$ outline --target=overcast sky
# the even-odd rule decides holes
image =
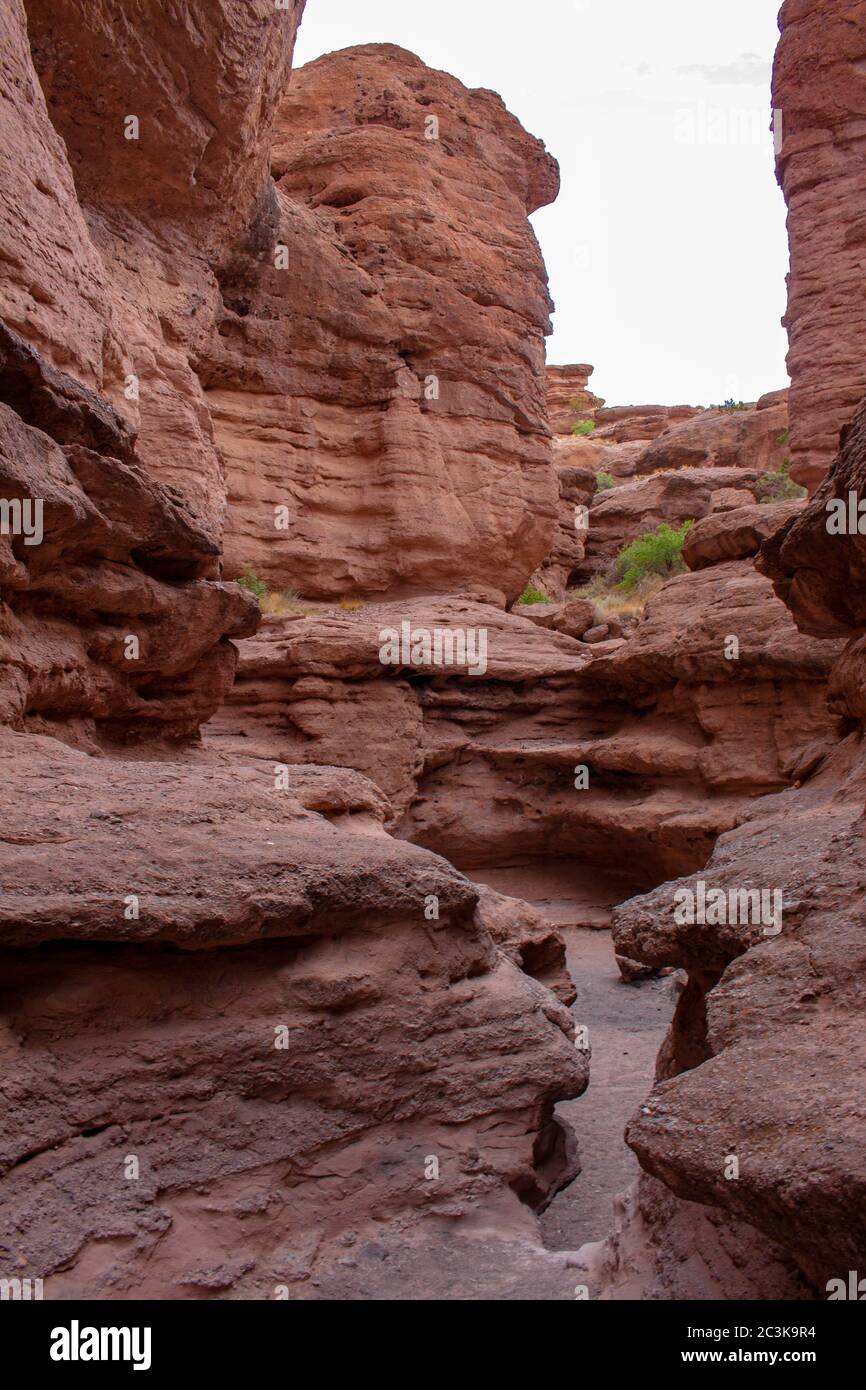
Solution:
[[[784,204],[774,177],[769,83],[779,0],[543,0],[367,0],[309,0],[295,58],[298,65],[335,49],[366,42],[396,42],[470,85],[496,89],[529,131],[543,139],[562,166],[562,191],[556,203],[532,217],[546,260],[557,310],[547,355],[550,362],[592,362],[597,369],[590,385],[611,403],[715,404],[730,397],[748,400],[786,384],[783,314],[788,261]]]

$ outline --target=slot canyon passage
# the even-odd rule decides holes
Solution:
[[[778,177],[789,208],[789,388],[723,407],[607,405],[591,391],[591,365],[545,365],[552,301],[530,214],[557,198],[558,163],[489,90],[473,90],[388,43],[353,47],[291,70],[303,0],[181,0],[168,7],[95,0],[6,0],[0,12],[0,1001],[0,1275],[43,1279],[47,1299],[513,1299],[815,1299],[866,1261],[866,909],[865,905],[866,542],[856,522],[865,478],[866,7],[851,0],[785,0],[774,77]],[[619,556],[648,532],[674,547],[668,574],[625,593]]]

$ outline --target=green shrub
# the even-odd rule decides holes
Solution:
[[[261,600],[268,592],[268,588],[266,583],[258,578],[252,570],[248,568],[238,580],[239,586],[244,588],[254,595],[257,599]]]
[[[517,601],[520,605],[531,605],[549,602],[548,596],[530,583]]]
[[[606,472],[598,472],[596,479],[598,492],[605,491],[617,485],[612,475]]]
[[[776,471],[766,473],[758,481],[757,485],[759,501],[763,504],[794,500],[807,496],[807,490],[794,482],[789,476],[791,463],[790,458],[786,457],[781,468]]]
[[[685,537],[694,524],[694,520],[688,520],[676,529],[662,522],[654,532],[645,533],[620,551],[614,564],[614,572],[618,579],[621,588],[627,592],[632,590],[647,576],[653,574],[666,578],[683,570],[682,549]]]
[[[736,402],[731,398],[721,404],[712,406],[711,409],[732,412],[746,411],[750,408],[748,404],[742,401]]]
[[[790,441],[790,430],[785,428],[778,436],[776,442],[778,446],[783,447],[787,446]]]
[[[588,420],[582,420],[575,423],[573,427],[571,433],[576,436],[586,436],[591,434],[595,430],[595,425],[594,421]]]

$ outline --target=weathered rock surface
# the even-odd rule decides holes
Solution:
[[[655,964],[678,964],[689,970],[690,980],[675,1019],[659,1084],[627,1133],[644,1167],[662,1179],[678,1196],[716,1207],[750,1223],[789,1252],[817,1289],[857,1266],[865,1247],[862,1155],[866,1124],[861,1022],[864,998],[862,946],[863,818],[864,780],[859,734],[833,754],[803,788],[756,802],[744,825],[723,837],[701,879],[727,893],[759,888],[783,895],[782,932],[746,920],[678,926],[674,918],[674,893],[688,883],[669,884],[619,910],[615,928],[616,945],[628,955]],[[725,1178],[726,1161],[732,1153],[740,1160],[737,1180]]]
[[[147,17],[99,0],[13,0],[0,18],[0,315],[0,657],[2,1010],[0,1263],[44,1277],[49,1297],[257,1297],[378,1296],[362,1265],[390,1258],[409,1276],[413,1251],[455,1252],[448,1233],[497,1230],[516,1252],[528,1218],[578,1172],[576,1147],[553,1107],[586,1087],[589,1055],[575,1048],[562,940],[544,913],[463,875],[558,868],[648,894],[619,909],[615,946],[631,975],[674,965],[686,978],[652,1095],[628,1130],[647,1176],[612,1242],[590,1258],[612,1296],[812,1297],[863,1254],[862,868],[866,643],[859,536],[829,536],[824,502],[862,489],[866,415],[854,422],[835,470],[811,505],[753,506],[760,478],[787,455],[784,392],[742,412],[601,405],[584,366],[543,369],[550,300],[529,214],[556,196],[557,165],[488,91],[473,92],[389,44],[328,55],[286,82],[303,1],[189,0]],[[796,451],[810,482],[856,383],[857,106],[862,15],[846,4],[827,29],[828,60],[812,61],[819,21],[813,0],[787,0],[778,76],[786,122],[780,167],[795,231],[791,309]],[[695,517],[685,573],[667,584],[629,635],[586,603],[557,602],[529,615],[504,611],[531,576],[556,601],[642,530]],[[782,894],[784,926],[676,919],[673,895],[699,876],[738,893],[759,886]],[[357,611],[259,619],[247,593],[221,581],[222,566],[316,598],[388,596]],[[8,521],[37,500],[45,509],[39,545]],[[524,1248],[515,1264],[558,1291],[560,1275]],[[597,472],[639,480],[595,495]],[[595,422],[591,438],[569,436],[577,418]]]
[[[393,802],[398,833],[469,869],[567,857],[613,870],[627,863],[633,886],[648,885],[706,862],[718,834],[736,824],[750,799],[789,785],[835,736],[838,721],[827,707],[827,679],[842,646],[801,636],[768,582],[744,559],[674,578],[653,601],[628,642],[608,641],[612,630],[604,624],[595,645],[591,604],[533,606],[516,615],[454,598],[370,606],[355,614],[266,619],[257,637],[242,643],[237,684],[208,734],[213,748],[269,760],[346,764],[374,781]],[[469,663],[436,667],[429,659],[383,666],[379,654],[387,633],[399,633],[405,623],[410,633],[486,633],[485,669],[469,674]],[[589,786],[576,788],[575,769],[587,767]],[[737,659],[725,657],[732,637],[739,643]]]
[[[334,825],[275,783],[270,769],[92,759],[50,740],[0,733],[4,757],[3,824],[16,830],[0,847],[4,888],[0,934],[4,949],[3,1219],[0,1250],[7,1265],[40,1271],[49,1296],[267,1297],[310,1276],[299,1256],[328,1258],[343,1230],[370,1231],[393,1220],[465,1214],[511,1193],[537,1206],[575,1172],[574,1154],[553,1118],[553,1103],[585,1086],[587,1062],[570,1040],[571,1018],[551,993],[512,961],[562,984],[561,944],[517,905],[493,898],[476,917],[477,890],[443,861],[373,830],[369,795],[333,797]],[[439,920],[424,919],[430,893],[439,899]],[[439,1181],[424,1178],[431,1155],[440,1161]],[[350,832],[352,809],[360,809],[362,834]],[[139,1160],[138,1179],[129,1180],[129,1156]]]
[[[708,468],[744,469],[762,474],[780,469],[789,451],[787,435],[788,425],[787,392],[776,392],[762,398],[756,405],[743,410],[706,410],[683,422],[673,424],[658,435],[642,454],[635,470],[637,474],[649,474],[660,470]]]
[[[550,308],[544,266],[526,215],[557,195],[558,166],[489,91],[470,92],[449,75],[432,72],[404,49],[375,45],[321,58],[296,74],[278,109],[272,164],[276,187],[261,255],[239,254],[222,284],[224,315],[202,371],[218,444],[226,462],[230,503],[225,553],[229,574],[250,566],[274,588],[289,587],[313,598],[446,589],[455,581],[494,584],[513,599],[550,548],[556,518],[556,493],[544,399],[544,341]],[[272,245],[285,245],[289,269],[274,268]],[[289,530],[275,529],[275,508],[288,507]],[[323,306],[311,326],[310,300]]]
[[[816,635],[851,635],[866,627],[866,534],[860,535],[861,524],[866,532],[866,523],[859,509],[862,499],[866,499],[866,402],[859,409],[852,424],[844,429],[841,453],[808,506],[762,546],[760,568],[773,579],[779,595],[790,608],[800,629]]]
[[[594,367],[584,364],[560,365],[548,364],[546,368],[546,406],[551,429],[556,437],[571,437],[576,422],[594,420],[603,402],[588,389],[588,382],[594,371]]]
[[[3,759],[0,938],[4,961],[0,1264],[44,1278],[47,1297],[272,1297],[278,1285],[307,1297],[313,1268],[334,1271],[356,1239],[361,1257],[382,1231],[399,1241],[423,1218],[434,1242],[462,1218],[493,1213],[512,1236],[578,1169],[574,1140],[554,1118],[554,1104],[586,1086],[588,1057],[574,1048],[562,940],[528,904],[478,888],[438,857],[387,835],[415,790],[416,687],[438,671],[396,668],[374,691],[375,710],[355,719],[373,652],[338,629],[299,632],[296,744],[272,751],[266,737],[194,743],[235,673],[235,639],[252,634],[260,614],[245,590],[220,581],[226,511],[230,571],[269,555],[265,578],[321,592],[421,586],[440,570],[505,602],[550,549],[556,494],[543,401],[543,339],[549,307],[543,268],[526,213],[556,194],[556,165],[489,93],[473,93],[393,47],[363,49],[316,64],[282,102],[301,5],[194,0],[145,19],[107,4],[32,0],[25,11],[16,1],[0,20],[4,204],[0,233],[0,367],[0,644],[0,742]],[[528,668],[557,680],[589,659],[574,639],[545,633],[526,664],[534,626],[465,599],[456,620],[490,613],[494,678],[520,685]],[[274,560],[273,504],[289,503],[292,527]],[[378,786],[350,767],[348,749],[363,736]],[[31,547],[19,521],[39,501],[45,534]],[[355,161],[359,208],[346,195],[343,160]],[[244,527],[253,515],[262,552],[246,553]],[[311,746],[332,747],[337,768],[307,757]],[[424,139],[428,111],[441,120],[440,141]],[[230,442],[247,436],[240,476]],[[424,397],[425,376],[438,375],[442,392]]]
[[[828,5],[818,0],[785,0],[780,13],[781,38],[776,55],[773,87],[777,148],[777,174],[787,202],[791,266],[786,324],[789,338],[788,368],[791,379],[791,434],[792,478],[814,491],[831,465],[839,447],[841,428],[849,422],[866,391],[866,309],[862,297],[866,173],[860,149],[866,112],[866,19],[860,4],[844,0]]]
[[[614,939],[621,954],[652,967],[677,966],[689,974],[668,1037],[659,1057],[656,1087],[626,1133],[644,1168],[686,1202],[697,1202],[754,1228],[795,1264],[813,1297],[826,1297],[830,1279],[843,1279],[861,1264],[865,1247],[862,1154],[866,1130],[861,1026],[866,975],[863,956],[864,802],[862,631],[866,624],[855,603],[860,534],[829,534],[825,503],[861,474],[866,447],[862,415],[857,416],[839,458],[813,500],[795,507],[776,533],[763,540],[760,564],[786,600],[802,634],[792,641],[789,622],[776,628],[760,655],[741,646],[741,663],[758,677],[795,657],[804,672],[824,670],[830,657],[829,707],[836,724],[786,764],[795,786],[752,802],[698,872],[629,901],[615,913]],[[653,1231],[632,1229],[636,1244],[665,1250],[678,1217],[669,1211]],[[739,767],[761,763],[745,702],[739,717],[753,735],[740,751]],[[724,519],[750,548],[756,539],[748,517],[734,512]],[[687,651],[668,650],[669,663],[690,663],[702,639],[687,632]],[[745,570],[747,561],[735,561],[690,577]],[[615,1286],[617,1237],[605,1251]],[[792,731],[797,717],[792,709],[783,722]],[[625,650],[633,662],[639,646],[633,642]]]
[[[676,425],[690,420],[704,413],[700,407],[647,405],[643,406],[606,406],[595,411],[596,438],[607,442],[628,443],[651,441]]]
[[[271,585],[318,597],[444,587],[455,574],[517,594],[550,548],[557,502],[544,403],[544,345],[550,308],[545,271],[527,215],[557,195],[558,166],[489,92],[472,92],[397,47],[376,45],[320,60],[285,87],[302,1],[276,10],[269,0],[195,0],[142,35],[111,5],[27,0],[35,73],[29,59],[22,7],[17,0],[0,35],[10,56],[3,133],[13,163],[10,206],[27,210],[0,227],[0,312],[50,358],[107,395],[137,432],[140,456],[151,473],[178,486],[223,550],[231,578],[249,566]],[[21,174],[22,165],[41,168],[41,188]]]
[[[238,678],[228,701],[211,727],[217,747],[282,762],[308,761],[347,765],[371,778],[393,802],[395,818],[418,813],[422,777],[443,765],[466,763],[487,726],[558,699],[569,678],[591,660],[586,648],[570,637],[540,629],[530,621],[484,605],[450,598],[368,606],[356,614],[266,619],[258,637],[242,645]],[[423,842],[455,850],[458,863],[471,863],[474,845],[486,833],[483,824],[473,833],[468,828],[478,796],[468,805],[452,807],[438,833]],[[443,659],[436,665],[432,648],[412,662],[412,647],[438,631],[452,635],[456,657],[462,633],[471,657],[458,663]],[[380,654],[393,635],[401,639],[405,623],[413,642],[386,665]],[[447,833],[447,825],[459,826],[456,839]]]
[[[0,557],[0,723],[49,732],[91,747],[139,736],[177,739],[192,736],[221,703],[233,679],[237,652],[228,638],[250,636],[258,623],[258,607],[241,588],[212,581],[218,550],[179,495],[153,481],[142,467],[129,432],[107,404],[46,363],[18,337],[0,324],[0,490],[4,511]]]
[[[683,559],[692,571],[725,561],[745,559],[758,555],[763,542],[778,534],[788,521],[797,518],[804,509],[804,501],[794,500],[789,502],[757,504],[752,501],[747,505],[717,511],[699,520],[686,536],[683,547]]]
[[[597,490],[597,475],[592,463],[598,458],[598,452],[592,444],[581,440],[566,440],[554,439],[553,459],[559,493],[557,526],[551,550],[529,581],[553,600],[560,601],[584,562],[589,522],[588,511]]]
[[[585,1246],[581,1252],[592,1296],[604,1301],[710,1300],[715,1302],[812,1300],[815,1294],[787,1254],[746,1222],[701,1203],[677,1199],[663,1183],[643,1172],[636,1185],[615,1202],[615,1228],[605,1241]]]
[[[235,240],[247,238],[269,198],[269,134],[279,90],[287,78],[303,0],[278,8],[262,0],[194,0],[141,24],[103,0],[29,0],[24,8],[15,0],[15,60],[26,74],[3,107],[13,159],[38,170],[42,186],[27,190],[25,262],[34,280],[30,293],[42,307],[34,310],[22,293],[14,261],[0,260],[0,312],[57,363],[103,391],[138,433],[140,455],[151,474],[179,486],[214,540],[219,540],[225,513],[225,475],[198,372],[197,357],[218,319],[221,304],[218,276]],[[29,166],[19,131],[47,127],[49,120],[56,132],[50,161]],[[82,210],[66,208],[73,177]],[[23,258],[13,239],[12,255]]]
[[[714,511],[727,509],[727,491],[733,487],[747,493],[750,501],[756,502],[761,470],[745,468],[708,468],[688,467],[637,478],[596,494],[591,510],[585,539],[583,560],[573,571],[573,583],[586,583],[596,575],[605,574],[622,548],[640,535],[653,530],[663,522],[675,527],[688,520],[699,520]]]

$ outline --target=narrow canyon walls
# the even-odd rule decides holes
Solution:
[[[553,1108],[587,1086],[588,1054],[575,1046],[562,939],[528,906],[475,885],[436,854],[393,837],[415,768],[393,755],[376,784],[335,752],[336,767],[199,735],[233,680],[238,648],[261,620],[250,594],[222,577],[256,565],[269,582],[326,594],[420,588],[430,576],[513,596],[548,550],[555,522],[555,485],[543,399],[543,340],[549,308],[544,271],[526,214],[556,194],[556,165],[490,93],[472,93],[392,47],[333,56],[287,87],[300,2],[284,10],[262,0],[153,6],[13,1],[0,17],[0,151],[0,741],[3,760],[0,1045],[3,1056],[0,1271],[44,1278],[46,1297],[317,1297],[318,1274],[378,1261],[383,1230],[405,1237],[421,1221],[432,1242],[491,1214],[517,1238],[579,1166],[574,1142]],[[411,699],[396,680],[376,708],[397,732]],[[324,624],[312,642],[347,676],[351,657]],[[348,191],[338,172],[345,157],[361,183]],[[290,527],[278,531],[273,510],[287,504]]]

